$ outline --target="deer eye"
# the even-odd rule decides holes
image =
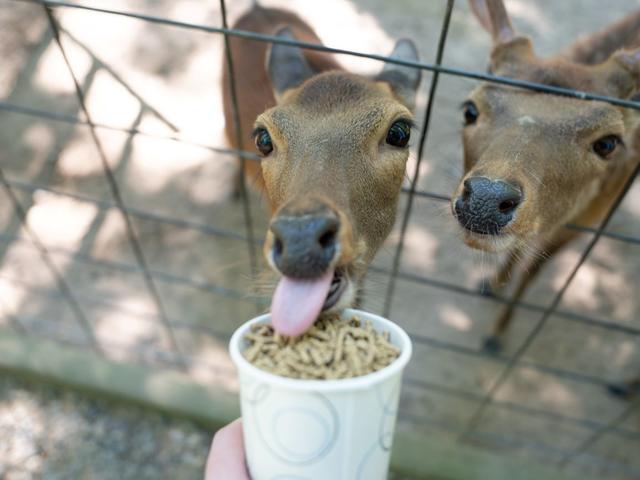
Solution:
[[[266,129],[262,128],[257,128],[253,133],[255,144],[261,154],[266,156],[273,151],[273,146],[272,141],[270,135]]]
[[[392,124],[388,131],[386,138],[386,143],[393,146],[400,147],[405,147],[407,144],[410,138],[411,127],[410,123],[404,120],[398,120]]]
[[[622,140],[618,136],[614,135],[607,135],[595,141],[592,146],[594,152],[599,156],[604,159],[608,158],[616,149],[618,145],[622,143]]]
[[[465,101],[462,106],[463,110],[464,122],[465,126],[473,124],[478,120],[479,114],[477,107],[474,102],[470,101]]]

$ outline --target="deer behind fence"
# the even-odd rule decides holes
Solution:
[[[640,112],[601,102],[569,98],[485,83],[474,89],[463,106],[464,176],[452,201],[453,212],[462,227],[464,241],[471,247],[487,251],[508,252],[507,258],[495,277],[484,286],[491,291],[498,291],[504,287],[517,266],[521,267],[512,302],[501,313],[484,345],[490,351],[499,352],[513,314],[514,306],[544,263],[580,232],[564,228],[567,223],[589,226],[599,223],[608,213],[640,159]],[[536,56],[531,39],[516,34],[501,0],[471,0],[472,9],[493,40],[489,69],[491,74],[625,99],[635,98],[640,88],[640,11],[598,33],[579,41],[562,54],[546,59]]]
[[[264,247],[264,253],[271,267],[282,276],[273,298],[272,316],[275,327],[282,333],[296,335],[307,329],[321,310],[344,308],[356,302],[357,286],[367,266],[392,228],[407,158],[415,93],[420,81],[421,71],[388,63],[374,79],[345,72],[332,56],[276,43],[269,50],[265,43],[233,38],[229,43],[234,60],[241,132],[253,132],[255,144],[262,156],[261,170],[252,167],[245,172],[263,187],[271,209],[272,216]],[[281,39],[321,43],[313,30],[298,17],[288,11],[255,7],[235,23],[235,28],[270,34],[276,32]],[[232,107],[228,95],[231,79],[227,71],[224,78],[225,112],[229,141],[237,147],[246,148],[248,141],[235,139]],[[399,40],[390,56],[417,61],[417,50],[409,40]]]

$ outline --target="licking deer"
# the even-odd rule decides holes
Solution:
[[[566,223],[589,226],[598,224],[606,215],[640,160],[640,115],[638,111],[598,101],[585,101],[488,83],[484,83],[474,90],[464,104],[464,175],[452,200],[452,210],[461,226],[464,240],[471,247],[485,251],[508,252],[506,260],[488,286],[490,290],[497,291],[504,287],[517,263],[523,268],[512,298],[517,301],[548,258],[577,236],[578,231],[565,228]],[[576,44],[565,53],[546,59],[536,56],[530,39],[516,34],[501,0],[470,0],[472,9],[493,40],[489,71],[496,75],[626,99],[638,94],[640,87],[640,12]],[[488,351],[499,351],[512,317],[514,307],[512,302],[501,313],[484,345]]]
[[[355,305],[357,286],[371,260],[392,228],[409,150],[408,144],[412,123],[412,111],[421,75],[420,70],[388,63],[376,77],[368,78],[347,72],[328,54],[277,43],[272,45],[243,38],[230,37],[239,107],[240,125],[243,132],[253,131],[253,139],[262,159],[259,166],[247,162],[246,174],[264,191],[271,210],[270,224],[264,245],[264,254],[271,267],[282,276],[272,299],[272,318],[276,331],[294,337],[309,328],[319,313]],[[314,31],[292,12],[255,6],[235,23],[234,28],[275,35],[282,39],[321,43]],[[223,81],[224,109],[229,141],[234,147],[249,150],[249,142],[243,138],[239,146],[235,140],[232,110],[229,97],[230,76],[225,67]],[[398,40],[391,56],[417,62],[417,53],[412,41]]]

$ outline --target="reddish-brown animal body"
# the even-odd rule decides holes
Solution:
[[[236,89],[238,93],[238,111],[240,123],[240,143],[238,144],[233,116],[233,107],[231,103],[229,70],[223,67],[223,106],[225,118],[225,131],[229,144],[242,150],[251,152],[255,151],[254,141],[251,137],[255,121],[259,114],[276,105],[276,100],[267,71],[266,62],[269,43],[229,36],[229,45],[234,65]],[[286,10],[268,9],[257,6],[259,16],[252,10],[238,19],[232,28],[270,35],[285,27],[290,27],[297,40],[321,45],[321,41],[312,29],[296,15]],[[331,55],[307,49],[304,54],[312,68],[318,72],[343,69]],[[245,177],[249,183],[259,190],[263,190],[264,184],[259,162],[248,160],[245,164]]]

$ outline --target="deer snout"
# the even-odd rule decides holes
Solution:
[[[464,181],[462,194],[455,199],[454,206],[455,214],[460,224],[469,231],[481,234],[496,235],[513,220],[515,213],[523,198],[521,189],[515,185],[501,180],[492,180],[486,177],[478,176],[469,178]]]
[[[329,207],[323,207],[312,212],[298,212],[294,214],[282,214],[275,217],[271,222],[270,229],[273,235],[273,242],[271,254],[274,265],[285,276],[295,278],[313,278],[318,277],[325,273],[330,264],[339,252],[338,232],[340,227],[340,220],[337,214]]]

